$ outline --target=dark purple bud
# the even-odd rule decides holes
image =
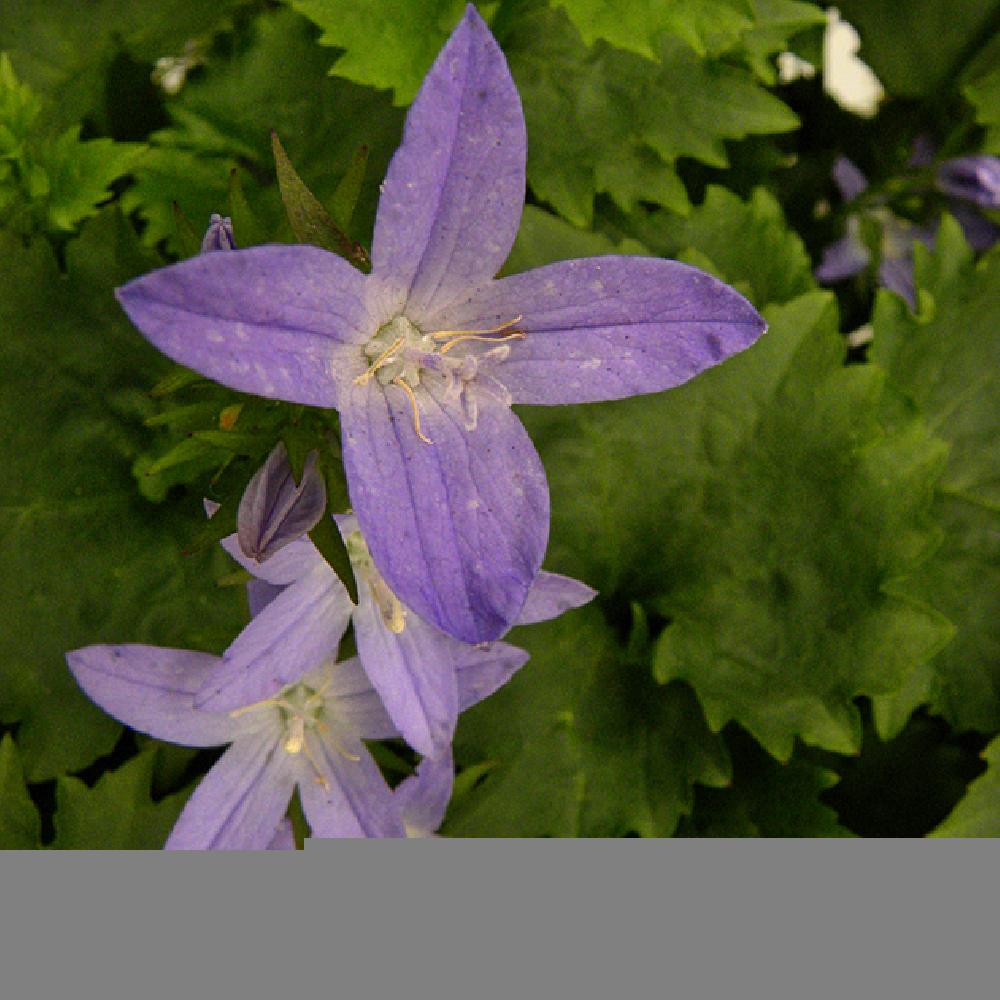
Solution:
[[[318,451],[311,451],[306,458],[301,482],[296,484],[284,444],[279,442],[249,483],[241,499],[237,516],[239,545],[246,556],[262,563],[286,545],[300,537],[318,523],[326,508],[326,490],[322,475],[317,467]]]
[[[214,212],[210,219],[210,224],[202,240],[201,253],[236,249],[231,220],[228,216],[224,218]]]
[[[1000,158],[982,155],[975,155],[956,158],[946,161],[938,168],[937,185],[940,190],[950,196],[972,202],[982,208],[991,209],[1000,208]]]

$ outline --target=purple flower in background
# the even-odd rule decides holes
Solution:
[[[937,187],[947,195],[970,202],[984,209],[1000,209],[1000,158],[984,155],[970,155],[947,160],[939,166],[936,176]]]
[[[138,645],[98,645],[67,653],[67,662],[81,688],[108,713],[133,728],[163,740],[188,746],[205,747],[231,744],[194,791],[165,845],[172,849],[265,849],[272,841],[296,785],[313,835],[325,837],[388,837],[404,835],[397,804],[361,739],[393,738],[398,734],[356,659],[336,664],[328,661],[270,699],[226,713],[201,710],[194,705],[194,694],[220,661],[206,653]]]
[[[358,584],[359,604],[355,608],[339,579],[308,537],[299,537],[262,564],[247,555],[234,535],[222,540],[224,549],[256,578],[247,590],[254,619],[225,653],[218,669],[207,676],[194,701],[200,707],[220,711],[265,698],[337,647],[349,619],[353,619],[356,646],[365,670],[403,737],[424,756],[437,756],[450,744],[461,705],[457,677],[463,671],[493,659],[509,664],[508,677],[527,660],[526,652],[503,643],[468,644],[447,635],[406,607],[380,575],[353,515],[337,516]],[[591,600],[596,592],[578,581],[544,571],[537,576],[518,620],[523,624],[549,619]],[[283,449],[276,449],[264,465],[265,479],[284,481],[288,468]],[[241,518],[239,532],[257,536],[259,529]],[[262,479],[254,489],[271,491]]]
[[[403,141],[387,171],[374,229],[371,275],[364,276],[339,257],[312,246],[267,246],[203,255],[152,273],[119,289],[119,299],[137,327],[159,348],[179,362],[243,392],[340,410],[344,459],[352,505],[378,570],[401,602],[445,632],[469,643],[497,639],[518,619],[547,547],[549,496],[541,463],[511,403],[556,404],[612,399],[674,387],[752,343],[766,327],[754,308],[727,285],[689,266],[660,259],[612,256],[564,262],[494,281],[517,233],[524,198],[526,139],[520,102],[504,58],[484,22],[471,5],[429,72],[407,118]]]
[[[450,749],[437,758],[424,758],[418,766],[415,773],[400,783],[394,791],[393,795],[399,809],[406,836],[410,838],[424,838],[433,837],[443,821],[451,797],[454,780],[454,763]]]

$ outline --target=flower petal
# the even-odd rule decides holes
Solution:
[[[406,741],[421,754],[432,756],[440,753],[451,741],[458,715],[458,696],[454,665],[456,648],[461,652],[466,645],[441,632],[412,613],[405,615],[400,633],[390,630],[373,598],[369,587],[362,585],[359,589],[359,604],[353,616],[358,653],[373,686],[380,696],[389,715]]]
[[[296,849],[293,826],[290,819],[286,817],[280,821],[272,839],[267,846],[267,850],[274,850],[287,851]]]
[[[966,200],[986,209],[1000,209],[1000,158],[986,155],[970,155],[947,160],[938,167],[936,182],[939,189],[949,196]]]
[[[118,289],[117,296],[132,321],[155,346],[176,361],[232,388],[266,397],[326,407],[335,406],[340,386],[365,369],[366,360],[358,345],[372,335],[373,329],[363,303],[363,276],[341,258],[313,246],[274,246],[204,254],[147,274]]]
[[[823,249],[822,260],[813,273],[818,281],[823,284],[833,284],[851,277],[864,269],[870,261],[870,254],[867,248],[854,233],[849,233]]]
[[[247,600],[251,617],[255,617],[283,591],[282,587],[262,580],[252,579],[246,583]]]
[[[520,625],[537,623],[555,618],[567,611],[581,606],[593,600],[598,592],[584,583],[569,577],[546,572],[540,572],[528,593],[527,599],[518,619]]]
[[[315,569],[302,579],[289,586],[263,609],[244,629],[224,653],[222,662],[205,682],[196,696],[196,705],[213,710],[233,710],[266,699],[334,655],[349,622],[352,605],[343,585],[328,565]]]
[[[513,322],[527,337],[511,344],[508,356],[487,370],[509,389],[515,403],[558,404],[614,399],[671,388],[751,345],[767,327],[752,305],[723,282],[688,265],[656,258],[608,256],[560,262],[499,280],[471,294],[466,302],[435,315],[427,327],[437,330],[489,329]]]
[[[416,434],[414,412],[403,390],[374,384],[356,388],[342,411],[343,453],[352,505],[376,565],[390,588],[406,606],[447,633],[467,642],[488,641],[505,633],[516,619],[541,562],[547,540],[549,511],[547,485],[539,458],[522,425],[505,404],[486,393],[479,394],[477,427],[467,431],[460,414],[423,387],[418,392],[422,432],[434,443],[428,445]]]
[[[454,763],[450,748],[438,758],[425,757],[418,766],[415,773],[400,783],[393,792],[400,810],[408,837],[431,837],[443,822],[452,793],[454,781]]]
[[[322,774],[317,775],[306,761],[300,761],[298,784],[302,806],[313,836],[319,838],[405,837],[397,805],[388,786],[373,759],[359,740],[341,748],[332,747],[324,740],[311,737],[309,741],[310,756]]]
[[[848,158],[839,155],[831,168],[831,175],[843,200],[847,202],[853,201],[868,188],[868,180],[862,171]]]
[[[403,310],[417,325],[430,309],[447,305],[467,289],[490,280],[507,258],[519,225],[525,190],[526,135],[520,101],[504,57],[481,17],[470,7],[428,73],[407,117],[404,139],[390,163],[382,190],[373,239],[370,311],[382,323]]]
[[[879,284],[894,292],[906,301],[912,309],[916,309],[916,290],[914,276],[914,265],[912,256],[904,257],[883,257],[878,269],[878,280]]]
[[[502,642],[496,642],[485,646],[469,647],[467,655],[456,667],[459,695],[459,710],[464,711],[483,700],[504,685],[529,659],[529,654],[521,649]]]
[[[259,734],[235,742],[204,777],[185,806],[165,845],[167,850],[262,850],[267,849],[285,812],[294,787],[295,764],[292,757],[281,749],[274,735]]]
[[[332,665],[325,675],[327,701],[331,714],[343,718],[355,732],[364,739],[389,739],[400,738],[399,730],[390,718],[380,696],[373,688],[358,656]]]
[[[169,742],[198,747],[216,746],[231,741],[244,727],[225,714],[195,709],[194,694],[221,661],[212,655],[184,650],[133,644],[129,645],[94,645],[67,653],[67,663],[79,685],[90,698],[112,716],[132,728]]]
[[[312,541],[307,537],[302,537],[288,544],[263,563],[247,556],[243,552],[238,540],[238,535],[235,533],[222,539],[220,544],[230,557],[255,577],[270,584],[281,586],[295,582],[325,562]]]

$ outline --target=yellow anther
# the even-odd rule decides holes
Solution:
[[[415,433],[424,442],[428,444],[434,443],[422,433],[420,422],[420,417],[418,405],[413,389],[401,378],[395,378],[391,384],[395,385],[402,389],[406,394],[412,407]]]
[[[384,351],[375,360],[365,372],[358,376],[353,381],[355,385],[363,385],[367,383],[385,363],[387,363],[392,357],[405,343],[405,336],[400,336]]]

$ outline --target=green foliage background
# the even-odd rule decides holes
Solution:
[[[591,406],[521,411],[550,475],[553,512],[548,568],[582,578],[601,591],[593,606],[511,635],[533,658],[512,683],[462,718],[455,750],[462,775],[443,832],[454,836],[994,836],[1000,833],[1000,391],[1000,250],[976,259],[946,216],[933,251],[916,250],[917,311],[864,276],[834,293],[817,288],[811,268],[842,225],[828,171],[837,154],[855,158],[877,187],[904,173],[914,138],[929,134],[948,153],[1000,152],[1000,4],[922,0],[903,17],[891,0],[840,4],[888,94],[874,122],[856,118],[834,106],[819,78],[779,85],[774,57],[789,49],[818,60],[824,11],[798,0],[624,0],[503,0],[479,5],[507,54],[527,115],[529,201],[508,273],[564,258],[614,252],[673,256],[720,274],[765,312],[771,330],[755,347],[671,393]],[[126,732],[81,696],[62,660],[66,649],[102,641],[146,642],[221,651],[247,618],[239,575],[214,543],[253,469],[280,436],[294,458],[321,441],[334,468],[328,415],[249,399],[180,372],[144,342],[117,307],[112,290],[130,277],[187,254],[213,211],[233,215],[239,243],[294,240],[275,181],[270,132],[275,129],[303,181],[362,245],[368,241],[383,171],[400,137],[404,111],[464,4],[397,0],[101,0],[7,1],[0,15],[0,530],[0,848],[158,848],[210,757]],[[870,323],[871,345],[851,349],[844,333]],[[213,528],[203,525],[202,496],[224,503]]]

